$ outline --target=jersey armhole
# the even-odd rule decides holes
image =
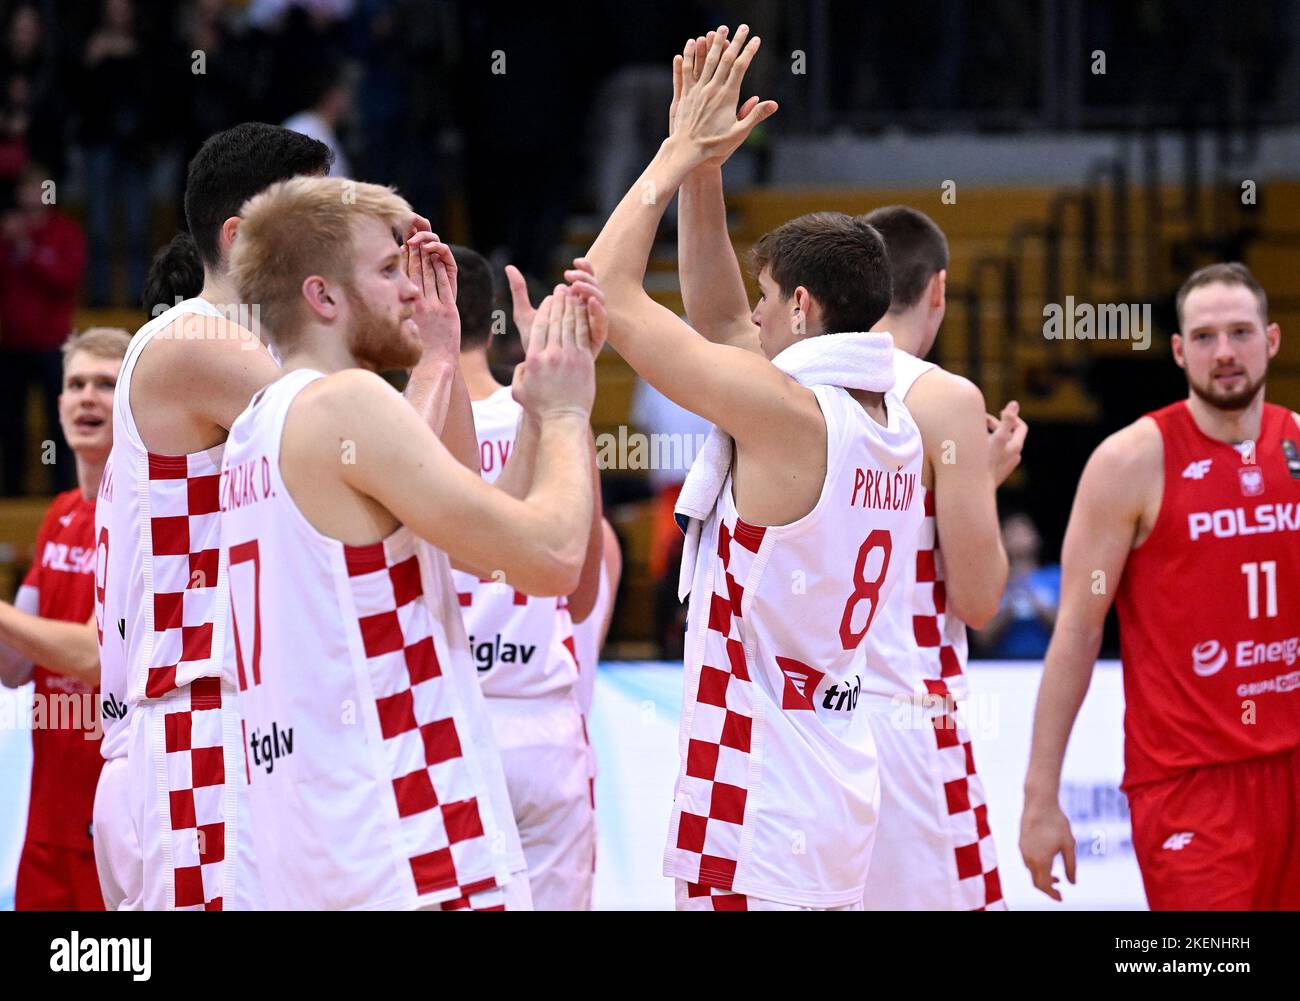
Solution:
[[[1160,467],[1162,471],[1161,494],[1157,512],[1150,531],[1142,542],[1131,547],[1130,554],[1138,552],[1148,545],[1158,532],[1162,532],[1169,519],[1168,511],[1170,492],[1168,488],[1171,477],[1168,449],[1163,426],[1153,416],[1151,418],[1159,437],[1161,452]]]

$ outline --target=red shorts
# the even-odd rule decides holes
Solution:
[[[1300,753],[1299,749],[1281,755],[1195,769],[1174,779],[1138,786],[1128,791],[1134,848],[1152,910],[1247,910],[1300,909]]]
[[[15,910],[104,910],[93,849],[71,848],[27,841],[23,848],[16,878]]]

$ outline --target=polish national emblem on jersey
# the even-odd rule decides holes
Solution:
[[[1249,497],[1258,496],[1264,492],[1264,478],[1260,466],[1247,466],[1239,469],[1239,477],[1243,495]]]

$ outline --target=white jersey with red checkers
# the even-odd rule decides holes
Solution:
[[[984,789],[976,769],[972,743],[959,706],[969,695],[965,674],[967,646],[966,625],[947,607],[943,558],[939,547],[934,492],[921,486],[925,517],[915,534],[894,540],[901,577],[895,596],[873,623],[871,641],[865,645],[868,669],[863,681],[864,705],[873,724],[881,773],[882,807],[873,863],[865,893],[866,909],[984,910],[1005,908]],[[915,381],[936,366],[895,349],[895,392],[905,400]]]
[[[916,426],[894,394],[886,395],[887,427],[876,423],[846,389],[816,385],[814,391],[827,425],[827,472],[820,498],[811,513],[786,526],[762,527],[745,523],[735,508],[730,474],[701,533],[688,617],[680,749],[682,759],[665,858],[665,874],[694,885],[797,906],[829,909],[859,903],[871,853],[879,798],[876,753],[866,714],[856,711],[874,617],[888,602],[902,568],[893,556],[894,540],[913,537],[922,518],[920,490],[921,442]]]
[[[525,698],[551,694],[572,687],[579,679],[574,650],[573,629],[566,598],[528,596],[510,586],[503,576],[481,579],[458,570],[452,573],[483,693],[490,698]],[[475,427],[480,447],[480,469],[485,480],[494,483],[511,455],[522,410],[507,386],[472,404]]]
[[[321,535],[302,515],[280,476],[280,443],[288,411],[300,391],[323,375],[304,369],[288,374],[259,393],[231,429],[221,475],[222,535],[230,568],[231,619],[249,775],[251,817],[261,874],[271,908],[301,909],[406,909],[482,898],[524,867],[500,763],[466,643],[447,557],[401,526],[383,542],[355,547]]]
[[[220,677],[224,660],[220,643],[224,630],[224,578],[219,565],[219,523],[216,488],[222,445],[187,455],[169,456],[152,453],[144,446],[130,407],[131,382],[140,354],[161,330],[188,313],[218,319],[225,314],[201,297],[183,301],[144,325],[133,338],[123,362],[113,403],[113,450],[103,478],[96,513],[96,607],[101,659],[101,694],[105,731],[101,754],[108,759],[127,753],[126,706],[160,697],[201,677]]]

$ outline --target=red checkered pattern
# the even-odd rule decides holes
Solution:
[[[942,560],[938,547],[933,490],[924,490],[924,519],[919,535],[912,623],[927,694],[944,698],[949,711],[932,719],[939,755],[950,826],[954,839],[959,889],[964,905],[970,909],[1005,908],[996,863],[996,851],[989,827],[983,786],[976,772],[970,739],[955,713],[956,700],[966,693],[964,670],[965,646],[953,643],[954,636],[964,635],[964,630],[951,628],[946,618],[946,600]]]
[[[442,902],[439,906],[441,911],[506,911],[504,890],[496,885],[493,880],[488,880],[485,887],[477,890],[472,887],[466,887],[461,897]]]
[[[223,904],[221,890],[225,861],[225,831],[223,805],[226,767],[223,740],[223,713],[235,711],[233,706],[224,706],[220,678],[199,678],[180,692],[173,700],[177,708],[164,714],[164,741],[168,781],[175,909],[180,910],[222,910]]]
[[[753,706],[752,682],[736,620],[740,618],[744,591],[739,581],[746,580],[766,530],[750,526],[736,518],[732,527],[721,521],[712,595],[693,595],[691,601],[708,600],[708,625],[704,641],[703,663],[696,676],[685,681],[692,698],[685,725],[688,738],[685,763],[675,803],[669,852],[696,877],[689,881],[729,892],[735,876],[748,797]]]
[[[955,703],[944,682],[940,680],[926,682],[929,694],[943,698],[947,710],[930,719],[938,750],[938,778],[942,783],[947,812],[947,822],[955,854],[959,896],[962,908],[972,910],[1005,909],[998,871],[995,846],[989,823],[987,802],[982,783],[976,771],[972,745]]]
[[[179,456],[148,455],[148,533],[152,571],[153,654],[143,681],[143,698],[156,699],[199,678],[221,676],[222,657],[212,655],[213,636],[219,566],[219,521],[218,488],[220,469],[220,449]],[[141,679],[131,679],[132,692],[139,693]]]
[[[681,911],[809,911],[817,908],[787,904],[724,890],[702,884],[676,880],[676,910]],[[842,907],[828,908],[828,910],[862,910],[861,904]]]
[[[413,546],[390,554],[382,543],[344,549],[360,634],[376,704],[388,767],[416,893],[422,896],[458,888],[460,897],[468,898],[495,886],[493,858],[479,810],[472,775],[463,756],[461,736],[451,710],[456,703],[455,691],[445,677],[435,650],[433,614],[423,596],[420,565]]]
[[[954,643],[946,622],[946,595],[941,557],[938,547],[933,491],[923,490],[925,516],[918,534],[915,596],[913,606],[913,630],[925,676],[947,680],[950,687],[959,688],[958,698],[964,694],[963,662],[965,658],[964,644],[959,648]]]

